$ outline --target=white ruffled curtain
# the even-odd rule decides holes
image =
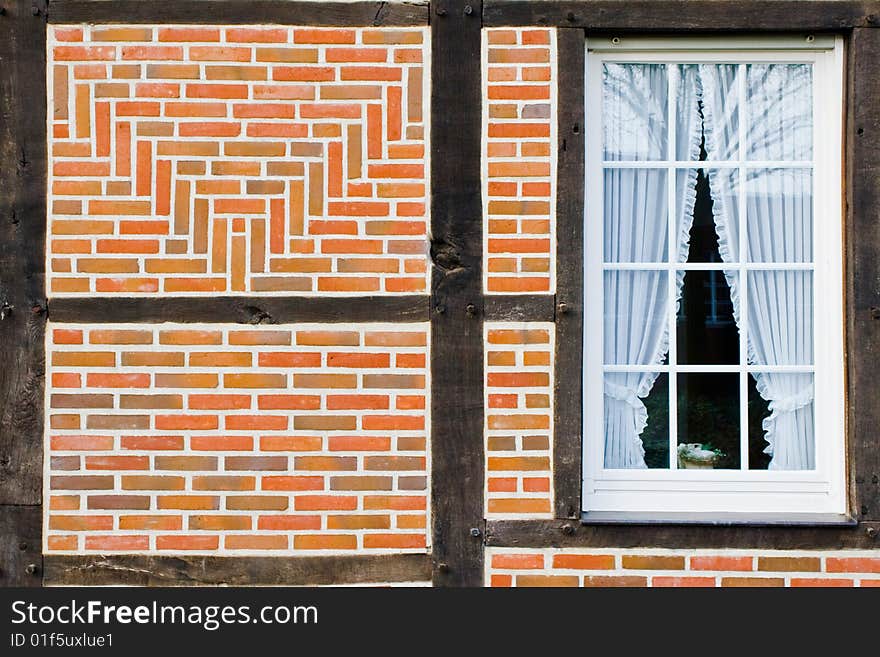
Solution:
[[[667,74],[678,77],[676,133],[685,136],[683,158],[698,159],[700,143],[700,124],[698,107],[697,70],[695,66],[668,67],[654,64],[606,65],[604,105],[606,160],[665,160],[667,153]],[[605,272],[604,354],[605,364],[640,365],[662,363],[668,350],[669,338],[668,308],[669,302],[667,273],[659,270],[623,271],[614,270]],[[666,260],[669,231],[665,219],[668,215],[667,169],[633,168],[612,168],[605,171],[605,230],[604,261],[618,263],[661,262]],[[640,436],[647,424],[647,411],[642,399],[649,394],[658,375],[650,372],[606,373],[604,386],[605,464],[607,468],[645,468],[644,449]],[[680,260],[686,257],[695,197],[694,187],[696,172],[689,184],[678,184],[675,256]],[[683,274],[676,279],[676,299],[680,296]]]
[[[812,181],[809,169],[749,169],[746,178],[746,260],[753,263],[802,263],[812,261]],[[811,365],[813,361],[812,305],[813,281],[809,270],[751,270],[748,275],[748,362],[753,365]],[[745,67],[747,78],[744,85],[749,115],[748,160],[808,160],[811,156],[811,113],[810,68],[805,65],[752,65]],[[772,457],[769,470],[802,470],[815,468],[812,373],[758,373],[753,374],[759,395],[769,402],[771,415],[763,420],[765,452]],[[703,88],[706,146],[709,160],[731,159],[739,148],[739,96],[735,91],[744,69],[731,65],[702,65],[699,70]],[[715,205],[714,216],[722,261],[737,262],[739,253],[739,176],[722,171],[710,173],[710,187]],[[741,292],[736,275],[728,275],[735,320],[741,328]]]
[[[738,159],[740,109],[737,90],[741,69],[735,65],[606,64],[603,105],[606,160],[664,160],[667,152],[667,75],[674,77],[672,88],[676,90],[676,158],[696,162],[704,130],[709,160]],[[812,279],[810,271],[750,271],[749,298],[749,363],[767,365],[812,364]],[[605,272],[605,364],[646,365],[662,363],[669,349],[667,276],[664,271],[609,271]],[[667,170],[645,168],[606,168],[604,257],[606,262],[665,262],[667,255]],[[807,170],[783,169],[752,172],[747,186],[748,256],[752,262],[804,262],[812,259],[811,181]],[[750,159],[810,159],[810,124],[809,68],[795,65],[750,66],[747,84],[751,128],[749,152]],[[812,374],[762,373],[755,375],[758,393],[770,403],[771,414],[763,424],[772,469],[813,469]],[[656,380],[657,373],[606,373],[604,386],[605,468],[645,468],[641,434],[647,424],[647,411],[642,399],[648,396]],[[737,172],[723,169],[709,175],[721,256],[725,263],[739,261],[739,201]],[[678,171],[674,255],[679,263],[687,260],[694,204],[697,168]],[[740,291],[737,277],[727,273],[736,321],[740,325]],[[676,306],[681,293],[684,271],[675,279]],[[701,99],[705,118],[698,112]]]

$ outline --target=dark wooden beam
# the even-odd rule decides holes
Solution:
[[[872,29],[854,29],[849,46],[847,153],[846,279],[846,300],[848,412],[848,445],[851,487],[852,512],[858,519],[880,521],[880,400],[877,369],[880,362],[880,78],[877,74],[877,64],[880,60],[880,31]]]
[[[286,557],[233,557],[114,555],[100,555],[72,556],[48,555],[44,557],[44,585],[99,586],[116,585],[139,586],[218,586],[286,585],[290,586],[411,582],[424,582],[430,579],[430,558],[423,554],[398,554],[398,555]]]
[[[2,505],[0,509],[0,588],[11,587],[41,587],[42,565],[42,507],[38,505]]]
[[[315,2],[283,0],[179,0],[167,1],[145,0],[50,0],[49,21],[55,23],[145,23],[156,24],[179,23],[212,24],[245,24],[250,23],[341,27],[354,26],[393,26],[424,25],[428,24],[428,7],[426,3],[412,2]]]
[[[546,548],[551,547],[578,548],[625,548],[638,547],[692,549],[746,548],[751,549],[866,549],[877,548],[880,523],[865,523],[855,526],[762,526],[735,524],[724,526],[704,526],[688,524],[651,524],[583,525],[577,520],[508,520],[487,522],[486,545],[492,547]]]
[[[584,127],[585,81],[584,76],[585,42],[583,29],[567,28],[557,30],[559,70],[558,99],[557,194],[557,293],[555,369],[554,468],[555,513],[558,518],[579,518],[581,508],[583,335],[585,310],[583,301],[585,133]]]
[[[0,356],[4,364],[0,368],[0,504],[40,504],[42,495],[42,467],[45,297],[44,276],[47,166],[46,153],[46,0],[15,0],[2,3],[6,11],[0,18],[0,189]]]
[[[833,31],[865,26],[880,26],[880,2],[873,0],[581,0],[525,2],[518,0],[485,0],[483,15],[484,26],[524,26],[531,25],[581,27],[592,31],[661,32],[679,33],[689,31],[719,32],[732,30],[793,32],[798,31]]]
[[[433,4],[432,28],[431,171],[432,298],[431,341],[432,544],[435,586],[477,586],[482,584],[483,560],[481,534],[470,531],[482,529],[484,472],[483,430],[483,333],[482,256],[481,136],[481,42],[480,1],[439,0]]]
[[[429,297],[424,295],[378,297],[224,297],[198,298],[173,297],[155,298],[56,298],[49,301],[49,316],[52,321],[92,323],[155,322],[226,322],[260,324],[303,322],[414,322],[427,321],[429,317]]]
[[[553,322],[555,315],[555,296],[545,294],[543,295],[492,295],[486,296],[484,301],[486,321],[543,322]]]

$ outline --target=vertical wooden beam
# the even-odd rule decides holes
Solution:
[[[847,149],[846,286],[847,369],[848,379],[848,446],[852,512],[861,521],[880,520],[880,399],[877,387],[877,367],[880,362],[880,78],[876,73],[876,62],[880,61],[880,28],[855,28],[849,46],[847,116]]]
[[[2,3],[5,11],[0,17],[0,361],[0,546],[0,586],[39,586],[41,582],[42,522],[42,478],[44,339],[46,312],[44,275],[47,165],[46,156],[46,0],[15,0]]]
[[[585,167],[584,92],[585,34],[581,28],[559,28],[557,32],[558,66],[558,142],[557,175],[557,276],[554,463],[555,514],[557,518],[579,518],[581,509],[582,450],[582,390],[584,310],[583,304],[584,178]],[[590,309],[600,314],[602,309]]]
[[[46,0],[17,0],[3,3],[6,12],[0,16],[0,174],[0,365],[0,505],[39,505],[42,497],[42,475],[44,336],[46,313],[44,274],[46,207]]]
[[[431,201],[432,310],[431,321],[432,527],[433,581],[436,586],[478,586],[482,584],[482,546],[484,459],[483,440],[483,335],[481,153],[481,2],[469,0],[440,0],[432,4]]]
[[[41,505],[1,505],[0,510],[0,588],[11,587],[38,587],[42,585],[43,570],[42,543],[42,520]]]

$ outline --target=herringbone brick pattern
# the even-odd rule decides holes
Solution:
[[[487,291],[493,293],[539,293],[555,291],[555,258],[556,64],[555,29],[484,29],[484,68],[486,76],[483,82],[484,148],[484,249],[485,253],[484,284]]]
[[[428,439],[428,326],[424,324],[290,325],[262,326],[175,324],[60,325],[48,324],[45,550],[75,553],[184,551],[216,554],[252,552],[425,552],[427,543]]]
[[[486,464],[486,517],[549,517],[552,507],[553,368],[552,364],[555,333],[553,323],[487,323],[485,328]]]
[[[50,138],[49,295],[251,294],[423,293],[427,290],[426,232],[428,29],[172,26],[121,25],[117,26],[50,26],[48,50]]]

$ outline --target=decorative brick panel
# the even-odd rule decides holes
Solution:
[[[292,325],[255,326],[182,324],[93,326],[49,324],[47,334],[46,551],[77,553],[112,552],[160,553],[182,551],[217,554],[347,552],[425,552],[427,542],[428,438],[428,328],[426,324]]]
[[[326,29],[268,26],[49,26],[48,58],[50,131],[48,277],[49,295],[127,295],[424,293],[427,289],[427,205],[428,29]]]
[[[486,291],[496,293],[532,293],[555,291],[555,261],[556,73],[556,35],[553,29],[486,29],[483,41],[484,73],[483,114],[485,139],[483,148],[485,225],[484,232],[485,257],[484,280]]]
[[[486,509],[488,518],[531,517],[550,517],[552,509],[553,369],[551,365],[554,351],[554,325],[550,323],[487,323],[485,327],[486,468]]]
[[[835,551],[598,549],[581,550],[571,549],[523,549],[489,548],[486,560],[486,585],[498,587],[523,586],[647,587],[876,587],[880,586],[880,558],[872,551],[845,550]]]

